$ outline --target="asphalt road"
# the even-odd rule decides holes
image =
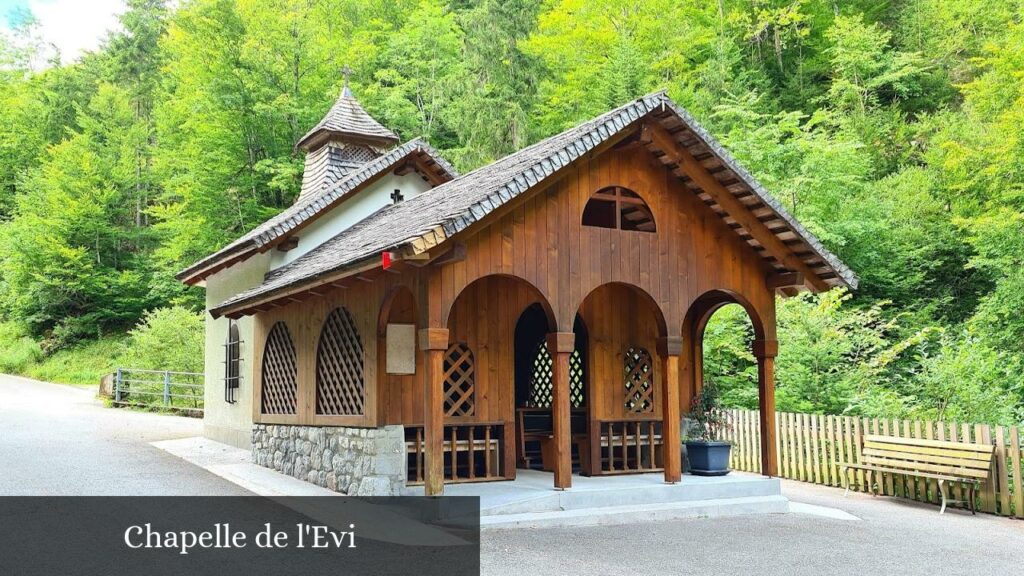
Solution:
[[[0,375],[0,495],[250,495],[246,490],[149,445],[150,441],[201,435],[202,423],[197,419],[104,408],[94,397],[95,390],[39,382],[14,376]]]
[[[767,515],[588,528],[490,531],[483,534],[482,566],[485,576],[607,575],[788,575],[974,575],[1024,575],[1024,521],[954,510],[940,516],[936,507],[895,499],[853,494],[844,499],[840,490],[784,480],[783,491],[793,501],[844,510],[862,520],[842,520],[803,514]]]
[[[487,576],[656,575],[842,575],[905,574],[934,576],[947,574],[1024,575],[1024,521],[953,510],[940,517],[935,507],[906,501],[855,494],[843,499],[841,490],[784,481],[784,493],[793,501],[841,509],[861,519],[854,521],[802,514],[750,516],[586,528],[488,531],[483,534],[482,573]],[[200,420],[103,408],[92,396],[92,391],[0,375],[0,495],[248,495],[248,491],[150,446],[149,441],[200,435]]]

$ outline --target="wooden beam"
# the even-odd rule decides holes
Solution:
[[[766,279],[766,285],[768,289],[773,290],[792,288],[798,288],[805,285],[806,279],[802,273],[796,272],[779,273],[769,274]]]
[[[430,261],[430,264],[434,266],[440,266],[465,260],[467,253],[467,249],[465,244],[461,242],[457,242],[452,245],[451,249],[438,256],[438,257]]]
[[[277,250],[283,252],[287,252],[297,247],[299,243],[300,237],[293,235],[288,237],[283,241],[277,245]]]
[[[659,149],[720,206],[775,258],[788,268],[804,275],[806,280],[818,291],[826,291],[831,287],[799,258],[773,233],[738,199],[694,158],[686,148],[679,144],[665,128],[659,124],[647,122],[643,125],[641,140]]]
[[[554,487],[558,489],[571,488],[571,430],[570,369],[570,357],[575,348],[575,334],[571,332],[565,333],[548,333],[547,346],[553,362],[552,378],[552,413],[555,454]]]
[[[443,468],[444,460],[444,405],[443,392],[444,384],[443,355],[448,346],[449,330],[440,328],[428,328],[419,330],[419,345],[426,363],[423,394],[424,450],[425,462],[424,487],[426,496],[438,496],[443,494],[444,488]]]
[[[662,436],[666,439],[680,439],[680,389],[681,385],[680,374],[680,357],[682,353],[684,343],[682,337],[666,337],[658,339],[658,349],[662,370],[662,384],[661,388],[663,417],[662,428],[663,432]],[[681,479],[681,455],[676,442],[665,441],[663,455],[664,478],[666,483],[678,483]]]

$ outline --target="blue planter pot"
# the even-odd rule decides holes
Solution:
[[[731,444],[726,442],[713,441],[709,442],[701,441],[685,441],[687,459],[690,473],[695,475],[706,476],[720,476],[728,474],[730,470],[728,466]]]

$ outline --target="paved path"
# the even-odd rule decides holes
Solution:
[[[938,516],[937,507],[894,499],[855,494],[844,499],[840,490],[784,480],[782,492],[793,501],[842,509],[862,520],[844,520],[803,514],[767,515],[678,521],[593,528],[488,531],[483,534],[482,566],[484,575],[568,576],[578,574],[603,575],[703,575],[762,574],[791,576],[804,574],[853,575],[1018,575],[1023,574],[1024,522],[954,510]]]
[[[13,376],[0,375],[0,495],[249,495],[242,488],[149,445],[151,441],[201,435],[202,423],[197,419],[105,408],[93,398],[94,390],[46,383]]]

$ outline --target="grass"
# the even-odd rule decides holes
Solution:
[[[100,339],[83,343],[67,349],[61,350],[35,363],[28,365],[21,374],[36,379],[51,382],[83,386],[97,386],[102,376],[115,370],[117,360],[123,349],[125,336],[120,335],[104,337]]]
[[[97,386],[101,377],[113,371],[116,363],[122,352],[126,336],[122,335],[108,336],[95,340],[87,341],[45,357],[37,342],[15,324],[0,322],[0,372],[25,376],[45,381],[82,386]]]

